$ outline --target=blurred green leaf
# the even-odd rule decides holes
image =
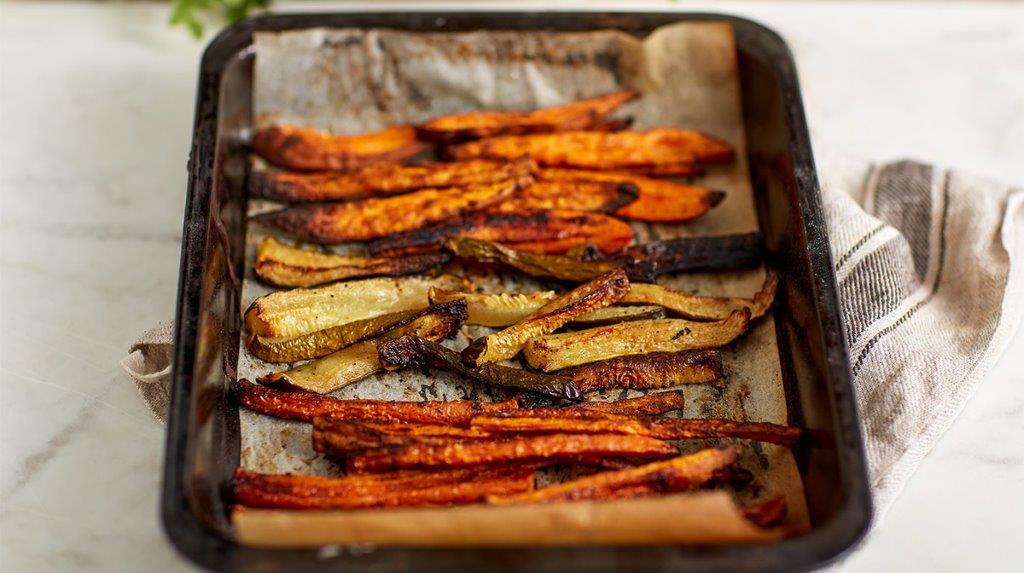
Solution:
[[[217,22],[223,24],[231,24],[244,19],[256,10],[266,9],[270,4],[271,0],[174,0],[170,18],[170,24],[185,27],[195,38],[202,38],[206,23]]]

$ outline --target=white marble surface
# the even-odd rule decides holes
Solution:
[[[166,6],[131,3],[6,2],[0,8],[0,444],[0,571],[173,571],[187,568],[161,535],[157,512],[163,433],[116,364],[139,331],[172,315],[196,70],[201,47],[178,30],[166,29]],[[816,144],[830,143],[857,155],[881,159],[908,156],[947,163],[1012,181],[1024,182],[1024,8],[1007,3],[727,3],[645,3],[648,8],[717,10],[746,15],[780,30],[796,53]],[[865,545],[844,564],[845,571],[1020,571],[1021,508],[1024,502],[1024,334],[1020,334]]]

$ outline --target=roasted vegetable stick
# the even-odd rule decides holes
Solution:
[[[482,209],[511,196],[522,183],[515,179],[471,186],[439,189],[425,189],[393,197],[373,198],[341,203],[330,203],[299,205],[255,216],[252,220],[259,224],[285,232],[307,241],[322,244],[334,244],[356,241],[367,241],[398,233],[410,232]]]
[[[355,420],[369,420],[467,426],[473,416],[518,408],[519,404],[514,400],[490,403],[465,400],[447,401],[408,402],[384,400],[341,400],[309,392],[276,390],[241,379],[235,395],[241,405],[251,410],[278,418],[310,422],[317,416],[335,416]]]
[[[456,290],[466,289],[470,286],[464,279],[450,275],[443,275],[435,278],[409,277],[400,279],[377,278],[339,283],[312,289],[297,289],[276,292],[257,298],[246,311],[244,319],[247,330],[254,335],[267,338],[289,338],[315,332],[335,326],[396,312],[423,309],[429,305],[428,296],[429,289],[434,286]]]
[[[249,191],[254,196],[290,203],[333,201],[340,201],[392,195],[425,188],[465,187],[516,179],[530,174],[536,168],[528,158],[512,161],[475,160],[447,163],[425,163],[413,165],[375,164],[347,173],[326,172],[320,173],[301,173],[282,171],[265,171],[253,173],[250,177]]]
[[[472,439],[492,439],[499,435],[484,430],[451,426],[429,425],[404,423],[400,424],[388,424],[372,422],[355,422],[330,416],[318,417],[313,420],[312,442],[314,451],[337,456],[342,456],[361,451],[416,444],[441,444]]]
[[[574,411],[567,415],[542,415],[526,414],[531,408],[474,417],[470,423],[473,428],[497,434],[503,433],[522,434],[532,433],[547,434],[569,433],[638,435],[665,440],[677,440],[731,438],[747,439],[783,445],[794,445],[800,438],[803,432],[798,428],[762,422],[744,422],[721,419],[686,419],[670,418],[646,419],[635,417],[596,414],[589,416]]]
[[[637,494],[636,488],[649,487],[658,492],[678,492],[698,487],[712,480],[718,471],[735,463],[739,452],[733,447],[706,449],[687,455],[634,468],[596,474],[518,495],[488,497],[488,503],[499,505],[561,501],[613,498],[617,492],[632,491]]]
[[[341,478],[287,475],[269,476],[236,474],[234,486],[236,502],[251,507],[290,509],[351,509],[377,507],[407,507],[433,505],[449,505],[477,502],[489,495],[507,495],[529,491],[534,488],[534,472],[531,468],[484,470],[459,481],[444,480],[433,484],[427,476],[421,483],[403,483],[404,487],[397,487],[386,481],[360,480],[358,476]],[[344,492],[344,488],[353,480],[380,486]],[[294,485],[287,482],[299,482]]]
[[[427,253],[405,257],[376,258],[329,253],[286,245],[268,237],[260,245],[254,265],[255,273],[266,282],[281,287],[312,287],[335,281],[378,276],[399,276],[420,273],[442,265],[451,258],[447,253]]]
[[[371,133],[356,135],[336,135],[309,129],[291,126],[273,126],[257,131],[252,140],[253,150],[270,163],[284,168],[307,171],[345,171],[378,162],[400,162],[428,149],[429,145],[418,140],[413,126],[398,126]]]
[[[624,272],[619,268],[582,285],[581,285],[546,304],[531,316],[501,331],[473,341],[462,353],[463,360],[476,365],[506,360],[515,356],[530,339],[552,332],[574,319],[599,308],[605,307],[619,300],[629,288],[629,282]]]
[[[723,297],[709,297],[692,295],[655,284],[632,283],[629,291],[619,303],[650,304],[661,306],[683,317],[698,320],[721,320],[727,318],[732,312],[745,308],[751,310],[751,318],[755,319],[765,315],[773,303],[778,282],[778,276],[773,270],[767,269],[762,289],[751,298]]]
[[[522,243],[505,245],[476,237],[454,236],[445,242],[445,248],[457,256],[487,262],[499,262],[532,276],[576,282],[584,282],[618,267],[624,268],[631,281],[652,283],[660,275],[665,273],[736,269],[755,266],[760,263],[763,249],[763,237],[758,233],[742,235],[673,239],[653,242],[628,248],[618,254],[606,256],[589,248],[581,249],[586,258],[529,252],[522,249]]]
[[[523,390],[569,400],[578,400],[581,394],[577,387],[568,379],[557,375],[543,374],[521,369],[492,364],[485,364],[470,366],[463,361],[459,354],[432,341],[410,336],[406,336],[378,345],[378,360],[387,369],[397,369],[412,366],[427,366],[455,372],[471,380],[498,387]]]
[[[263,361],[273,363],[284,363],[321,357],[360,341],[375,337],[389,330],[410,322],[429,310],[423,309],[392,313],[340,325],[296,337],[269,339],[251,335],[246,340],[246,346],[253,355]]]
[[[782,496],[773,498],[764,501],[744,508],[743,513],[744,517],[749,521],[760,527],[770,527],[779,524],[785,518],[787,511],[786,499]]]
[[[627,219],[650,222],[673,223],[688,221],[699,217],[718,204],[725,196],[724,192],[621,172],[609,172],[552,168],[540,169],[536,176],[540,182],[551,181],[599,181],[629,184],[639,192],[639,198],[617,210],[616,215]]]
[[[620,264],[613,261],[581,261],[565,256],[534,253],[520,250],[491,241],[459,236],[445,240],[444,247],[457,256],[484,262],[499,262],[534,277],[551,278],[575,282],[584,282],[618,268]]]
[[[552,210],[569,210],[587,212],[613,213],[637,200],[638,194],[636,187],[629,183],[622,183],[595,181],[536,181],[513,196],[488,208],[488,212],[503,213],[519,213],[529,211]]]
[[[431,306],[420,315],[387,330],[376,338],[347,347],[313,361],[282,372],[276,372],[260,378],[261,383],[282,383],[321,393],[329,392],[358,381],[383,370],[377,355],[379,345],[389,340],[407,335],[413,335],[437,342],[453,336],[466,319],[465,306],[463,300]]]
[[[506,327],[525,319],[558,296],[554,291],[545,291],[530,293],[465,293],[444,289],[430,289],[429,298],[433,304],[460,299],[466,300],[468,311],[467,323],[495,327]],[[631,320],[664,318],[665,312],[660,306],[643,305],[641,306],[610,306],[592,311],[573,320],[570,325],[583,328]]]
[[[640,416],[651,416],[682,409],[686,403],[684,394],[680,392],[657,392],[638,397],[608,402],[586,402],[574,405],[560,411],[564,413],[581,410],[588,412],[592,415],[596,413],[611,415]]]
[[[605,389],[654,389],[671,387],[686,384],[705,383],[720,379],[722,372],[722,359],[719,351],[707,349],[674,353],[659,353],[637,356],[625,356],[587,364],[563,370],[558,373],[571,378],[583,393]]]
[[[527,112],[507,111],[472,112],[436,117],[416,127],[420,137],[427,140],[444,142],[509,134],[537,133],[589,129],[599,125],[606,117],[622,105],[638,97],[640,93],[630,90],[626,90],[587,99]]]
[[[465,143],[448,148],[444,151],[456,159],[488,158],[493,159],[511,159],[528,156],[542,166],[570,167],[607,170],[641,168],[654,168],[663,165],[730,162],[734,157],[734,150],[725,143],[699,132],[672,128],[658,128],[645,131],[597,132],[580,131],[533,135],[501,136]]]
[[[427,251],[438,248],[449,237],[466,237],[510,244],[520,249],[536,252],[563,253],[575,247],[592,244],[606,252],[616,252],[628,245],[633,239],[633,230],[628,224],[603,214],[573,211],[552,210],[513,214],[491,213],[477,213],[458,221],[380,239],[369,244],[370,253],[391,256]],[[622,265],[610,265],[611,269]],[[601,273],[588,277],[593,278]]]
[[[604,434],[570,434],[564,435],[553,434],[532,436],[503,438],[495,440],[473,440],[442,445],[413,445],[385,451],[370,452],[348,457],[347,469],[357,472],[377,472],[411,468],[483,466],[510,463],[538,463],[551,464],[573,462],[582,457],[593,457],[598,456],[611,458],[654,459],[669,457],[677,453],[675,447],[662,441],[639,436]]]
[[[672,239],[652,242],[630,247],[610,258],[625,268],[632,281],[653,283],[659,275],[677,272],[689,272],[746,268],[757,266],[761,261],[764,247],[763,236],[759,233]]]
[[[547,371],[628,355],[647,354],[658,352],[674,352],[718,347],[729,343],[745,333],[750,321],[750,311],[746,308],[734,312],[724,320],[716,322],[696,322],[679,319],[666,319],[647,321],[634,321],[569,333],[545,335],[531,339],[523,348],[524,355],[531,366]]]

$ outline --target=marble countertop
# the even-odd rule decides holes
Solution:
[[[180,30],[167,29],[167,5],[139,3],[6,2],[0,22],[0,374],[0,569],[7,571],[92,570],[115,571],[175,571],[189,568],[162,536],[157,512],[164,429],[150,414],[117,363],[138,333],[173,314],[178,269],[179,245],[197,66],[202,47]],[[748,16],[780,31],[796,54],[815,144],[874,159],[911,157],[948,164],[1011,181],[1024,182],[1021,138],[1024,133],[1024,8],[1006,3],[686,3],[643,3],[642,8],[722,11]],[[1020,509],[1024,500],[1024,334],[1020,332],[957,421],[925,461],[884,520],[841,568],[847,571],[1003,571],[1020,570],[1012,549],[1021,543]],[[588,4],[592,8],[637,8],[637,3]],[[480,6],[457,3],[458,10]]]

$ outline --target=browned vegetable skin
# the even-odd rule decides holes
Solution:
[[[460,220],[380,239],[369,243],[371,254],[390,256],[422,252],[439,248],[445,240],[451,237],[465,237],[505,243],[525,251],[548,253],[563,253],[573,248],[593,244],[605,252],[616,252],[629,245],[633,238],[633,230],[629,225],[617,219],[600,213],[557,210],[544,210],[512,214],[480,212],[475,213]]]
[[[528,252],[512,242],[505,246],[484,237],[456,236],[455,232],[444,247],[459,257],[489,262],[499,262],[532,276],[551,278],[574,282],[583,282],[605,273],[614,268],[624,268],[631,281],[653,283],[659,275],[674,272],[687,272],[736,269],[756,266],[760,263],[763,251],[763,237],[758,233],[710,237],[673,239],[653,242],[627,248],[620,253],[606,256],[600,251],[611,252],[598,245],[593,249],[581,249],[579,243],[574,250],[583,252],[585,258]]]
[[[619,169],[654,169],[663,165],[730,162],[734,157],[734,151],[730,146],[705,134],[689,130],[670,128],[658,128],[644,131],[596,132],[578,131],[549,134],[500,136],[446,148],[445,152],[455,159],[488,158],[493,159],[507,159],[529,156],[541,166],[555,166],[610,170]]]
[[[551,434],[545,435],[508,437],[492,440],[473,440],[437,445],[411,445],[393,449],[369,452],[347,457],[347,469],[356,472],[377,472],[413,468],[444,468],[514,463],[535,463],[552,464],[573,462],[581,458],[606,457],[610,458],[623,457],[633,459],[658,459],[672,456],[678,451],[671,445],[659,440],[638,436],[607,434]]]
[[[413,402],[382,400],[342,400],[305,391],[283,391],[256,384],[242,378],[234,395],[241,405],[251,410],[278,418],[305,421],[311,421],[318,416],[337,416],[353,420],[369,420],[467,426],[472,417],[479,414],[497,412],[516,408],[520,405],[514,400],[490,403],[465,400]]]
[[[321,393],[330,392],[360,380],[384,369],[378,358],[377,347],[385,341],[407,335],[414,335],[428,340],[441,341],[454,335],[466,319],[465,301],[453,301],[432,306],[418,315],[387,329],[376,338],[347,347],[315,360],[282,372],[276,372],[262,377],[258,380],[263,383],[281,383]]]
[[[659,275],[678,272],[715,271],[754,267],[761,263],[764,247],[764,239],[760,233],[754,233],[661,240],[630,247],[608,258],[625,268],[632,281],[653,283]]]
[[[542,502],[603,499],[614,498],[617,492],[630,491],[634,494],[642,493],[644,488],[650,488],[650,493],[684,491],[698,487],[712,480],[718,471],[735,463],[739,451],[734,447],[703,449],[695,453],[637,467],[611,472],[605,472],[546,487],[524,494],[488,497],[488,503],[499,505]]]
[[[516,134],[588,129],[599,126],[604,119],[622,105],[638,97],[639,93],[630,89],[587,99],[531,111],[496,111],[463,113],[437,117],[417,126],[420,138],[433,141],[450,141],[493,136],[503,134]]]
[[[619,268],[576,288],[562,295],[540,308],[536,313],[520,322],[503,330],[474,341],[462,353],[463,360],[476,365],[510,359],[515,356],[530,339],[552,332],[575,318],[597,309],[610,305],[620,299],[629,288],[629,282],[624,272]]]
[[[526,370],[494,364],[485,364],[470,366],[463,361],[458,353],[429,340],[412,336],[403,337],[383,343],[378,347],[378,360],[387,369],[396,369],[414,366],[426,366],[456,372],[469,379],[489,385],[509,389],[517,389],[569,400],[579,400],[581,393],[571,380],[562,376],[538,373]]]
[[[452,257],[446,253],[427,253],[405,257],[395,257],[379,258],[337,254],[286,245],[268,237],[260,245],[254,265],[255,272],[263,280],[273,285],[283,287],[312,287],[335,281],[378,276],[399,276],[420,273],[441,266]]]
[[[778,275],[772,269],[767,269],[762,287],[752,298],[726,297],[712,297],[692,295],[655,284],[632,283],[630,290],[621,300],[621,304],[652,304],[661,306],[683,317],[698,320],[723,320],[733,312],[746,308],[750,310],[752,320],[767,314],[774,300],[778,283]]]
[[[748,422],[720,419],[642,418],[598,413],[590,416],[573,411],[567,415],[536,415],[528,409],[522,409],[477,416],[472,419],[470,426],[487,432],[521,434],[533,433],[542,434],[555,433],[612,434],[635,435],[667,440],[738,438],[790,446],[796,443],[804,433],[800,428],[763,422]]]
[[[537,181],[511,197],[503,200],[488,209],[489,212],[514,214],[526,211],[555,210],[569,210],[587,212],[613,213],[621,208],[634,202],[638,196],[637,188],[629,183],[621,183],[594,181]]]
[[[563,413],[573,411],[584,411],[592,415],[596,413],[614,415],[641,416],[651,416],[682,409],[687,404],[683,392],[654,392],[638,397],[608,402],[592,401],[574,405],[562,410]]]
[[[536,177],[541,181],[598,181],[628,184],[638,192],[638,199],[618,209],[616,214],[627,219],[650,222],[673,223],[689,221],[699,217],[718,204],[725,196],[724,192],[663,180],[646,177],[626,172],[609,172],[572,169],[545,168],[538,171]]]
[[[279,201],[295,203],[349,200],[392,195],[425,188],[465,187],[498,182],[527,176],[536,168],[528,158],[513,161],[474,160],[448,163],[424,163],[412,165],[384,164],[374,164],[346,173],[329,172],[313,173],[301,173],[282,171],[263,171],[253,173],[250,177],[249,187],[251,195]]]
[[[241,470],[236,472],[234,483],[235,501],[246,506],[285,509],[352,509],[378,507],[404,507],[463,504],[479,501],[490,495],[506,495],[529,491],[534,488],[534,469],[527,467],[486,469],[453,480],[454,472],[441,472],[437,479],[422,471],[416,480],[374,480],[359,476],[328,478],[313,476],[258,474]]]
[[[270,163],[284,168],[305,171],[344,171],[379,162],[400,162],[428,149],[429,145],[417,139],[413,126],[398,126],[371,133],[356,135],[336,135],[305,128],[290,126],[272,126],[258,130],[252,140],[253,150]]]
[[[453,237],[445,240],[444,247],[459,257],[477,260],[483,262],[499,262],[534,277],[551,278],[575,282],[585,282],[620,267],[615,261],[581,261],[565,256],[535,253],[515,249],[495,242],[466,237]]]
[[[334,244],[357,241],[367,241],[398,233],[410,232],[476,211],[492,205],[512,195],[525,181],[507,180],[494,183],[482,184],[464,188],[426,189],[392,197],[373,198],[341,203],[328,203],[299,205],[255,216],[253,222],[285,232],[307,241],[322,244]]]
[[[731,314],[725,320],[714,322],[695,322],[682,319],[668,319],[626,322],[569,333],[548,335],[532,338],[522,347],[525,358],[532,367],[548,371],[609,359],[621,356],[713,348],[728,344],[746,332],[750,321],[750,310],[745,308]]]
[[[705,383],[715,381],[722,376],[722,355],[716,350],[707,349],[674,353],[659,353],[637,356],[625,356],[583,365],[559,371],[560,375],[571,378],[582,392],[588,392],[607,389],[651,389],[664,388],[686,384]]]
[[[337,456],[342,456],[361,451],[416,444],[442,444],[473,439],[492,439],[499,435],[484,430],[451,426],[402,423],[356,422],[332,416],[321,416],[313,419],[312,442],[314,451]]]

